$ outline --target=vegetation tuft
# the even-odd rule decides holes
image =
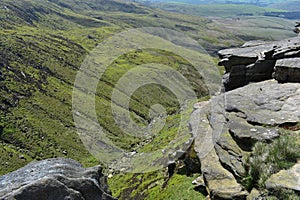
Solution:
[[[256,143],[253,150],[252,154],[248,160],[248,175],[243,181],[244,186],[249,190],[250,190],[254,187],[261,189],[264,189],[266,180],[272,175],[284,169],[288,169],[294,165],[300,157],[300,150],[299,133],[291,133],[289,134],[285,134],[271,142],[270,144],[261,142]]]

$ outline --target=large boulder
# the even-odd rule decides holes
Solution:
[[[226,98],[225,108],[227,113],[231,113],[240,118],[244,119],[254,128],[256,128],[256,125],[263,126],[271,126],[280,125],[286,123],[296,123],[300,121],[300,83],[291,83],[279,84],[273,80],[266,81],[248,85],[244,87],[228,92],[224,94]],[[258,137],[257,132],[253,131],[253,135],[257,138],[261,137],[262,139],[266,139],[271,136],[276,135],[273,130],[268,129],[264,129],[267,131],[260,134],[266,134],[266,136],[262,135]],[[247,134],[245,131],[243,134]]]
[[[116,199],[111,196],[107,185],[105,176],[101,172],[102,168],[98,166],[91,168],[85,169],[77,162],[70,159],[58,158],[56,159],[48,159],[43,161],[31,163],[21,169],[0,177],[0,199],[37,200],[61,200],[65,199],[84,200],[111,200]]]

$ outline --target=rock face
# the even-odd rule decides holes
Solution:
[[[291,38],[276,42],[264,42],[260,41],[254,42],[249,42],[245,44],[240,48],[233,48],[219,51],[218,53],[221,60],[218,64],[225,67],[226,73],[223,78],[225,89],[227,91],[241,87],[251,82],[257,82],[272,79],[273,72],[275,79],[281,82],[299,82],[299,71],[298,60],[293,60],[300,57],[300,37]],[[288,58],[295,58],[293,59],[286,59]],[[275,74],[274,71],[276,65]]]
[[[110,194],[104,175],[101,172],[101,166],[85,169],[77,162],[70,159],[57,158],[59,159],[50,159],[38,162],[34,162],[16,171],[0,177],[0,199],[37,200],[58,200],[63,199],[86,200],[111,200],[115,199]]]
[[[201,162],[201,168],[204,181],[210,195],[214,199],[251,199],[252,197],[259,196],[260,192],[253,189],[250,195],[241,184],[247,172],[247,161],[256,142],[260,141],[265,142],[271,142],[276,138],[280,137],[279,127],[291,124],[296,124],[300,122],[300,37],[295,37],[277,42],[272,42],[254,41],[245,43],[241,48],[235,48],[218,51],[221,61],[218,63],[226,68],[226,72],[223,78],[223,82],[226,92],[217,97],[212,98],[209,103],[207,103],[202,106],[195,106],[195,110],[191,118],[190,125],[192,133],[195,138],[195,150]],[[281,171],[277,174],[272,175],[266,183],[267,189],[271,190],[277,187],[281,187],[294,190],[299,192],[299,176],[300,170],[298,162],[292,169]]]
[[[201,169],[204,182],[209,189],[208,192],[213,199],[223,198],[221,199],[239,199],[247,197],[247,192],[243,188],[236,180],[232,173],[224,168],[219,160],[219,157],[214,147],[214,141],[213,134],[215,130],[210,125],[210,121],[207,115],[211,112],[210,108],[213,103],[211,101],[209,105],[202,108],[198,108],[193,114],[190,123],[195,140],[194,148],[201,162]],[[224,115],[216,113],[216,119],[220,122],[225,120]],[[213,102],[218,102],[219,98],[218,98]],[[216,128],[220,126],[217,123],[215,127]],[[221,111],[216,108],[216,112]],[[221,109],[222,106],[218,107]]]
[[[275,67],[274,78],[280,82],[300,82],[300,58],[286,58],[288,59],[283,59],[277,60]]]
[[[266,187],[269,189],[274,189],[278,187],[282,187],[288,189],[294,190],[300,193],[300,163],[298,163],[291,168],[292,169],[287,170],[283,170],[278,173],[271,176],[266,182]]]
[[[245,177],[245,168],[247,155],[251,152],[254,145],[257,141],[270,141],[280,136],[277,126],[281,125],[300,122],[300,83],[290,83],[280,84],[274,80],[268,80],[262,82],[250,84],[241,88],[230,91],[212,99],[208,104],[201,107],[196,107],[191,119],[190,124],[195,140],[195,150],[201,162],[201,168],[206,186],[210,195],[214,199],[245,199],[248,193],[240,183],[242,178]]]

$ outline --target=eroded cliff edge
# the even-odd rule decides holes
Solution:
[[[253,82],[257,82],[275,78],[279,83],[290,82],[300,82],[300,37],[295,37],[276,42],[271,42],[255,41],[246,43],[242,47],[222,50],[218,52],[221,59],[219,64],[225,67],[226,72],[223,78],[223,83],[226,91],[238,88]]]
[[[248,42],[240,48],[227,49],[219,52],[221,60],[219,64],[225,66],[226,72],[223,79],[225,93],[211,99],[206,106],[196,106],[190,122],[192,133],[195,138],[195,150],[201,162],[202,175],[194,183],[206,188],[211,199],[249,199],[273,197],[280,199],[298,199],[300,190],[299,168],[300,148],[300,50],[300,37],[296,37],[277,42],[264,42],[260,41]]]

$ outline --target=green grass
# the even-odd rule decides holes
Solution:
[[[1,174],[12,171],[31,161],[53,157],[69,157],[77,160],[87,166],[91,166],[98,163],[82,144],[73,123],[72,108],[72,89],[76,74],[84,58],[96,45],[115,33],[120,31],[127,27],[134,27],[143,26],[146,21],[150,25],[159,26],[163,24],[171,28],[176,22],[177,16],[171,15],[155,23],[155,17],[131,13],[123,13],[117,10],[112,13],[96,10],[86,14],[62,8],[52,3],[42,3],[42,1],[30,1],[16,2],[16,9],[12,9],[12,2],[4,0],[3,4],[10,10],[0,10],[0,17],[2,17],[0,34],[1,52],[0,59],[1,73],[3,79],[0,83],[1,87],[1,124],[0,128],[1,148],[3,148],[1,167]],[[198,89],[199,96],[206,95],[206,91],[201,89],[202,82],[196,81],[202,77],[193,76],[194,72],[189,63],[180,57],[169,52],[149,50],[138,52],[131,52],[119,58],[107,71],[103,77],[104,81],[100,81],[97,94],[97,111],[99,121],[113,141],[119,146],[126,149],[130,146],[138,144],[139,140],[133,137],[124,137],[121,130],[115,125],[110,108],[110,98],[112,91],[112,87],[124,73],[136,66],[145,63],[157,63],[169,65],[175,69],[183,72],[186,76]],[[171,118],[177,115],[178,105],[169,91],[153,86],[136,91],[130,104],[133,111],[131,116],[141,124],[147,125],[150,119],[148,115],[149,106],[157,102],[162,98],[169,114],[175,114]],[[102,23],[94,27],[95,15],[103,15]],[[194,26],[196,20],[188,17],[177,21],[187,22]],[[26,15],[26,9],[32,9],[31,17]],[[149,92],[154,94],[152,99],[146,96]],[[121,15],[129,17],[135,21],[122,18]],[[20,151],[26,159],[19,159]],[[169,126],[175,126],[175,122],[170,121]],[[7,12],[11,13],[10,18],[6,18]],[[168,141],[164,141],[161,145],[165,145]],[[204,22],[201,18],[200,23]]]
[[[160,8],[169,11],[192,15],[210,17],[233,17],[250,15],[255,16],[260,16],[264,14],[266,12],[284,12],[284,10],[277,9],[273,8],[254,6],[256,5],[236,4],[213,4],[195,5],[187,4],[167,3],[153,3],[152,6]]]
[[[146,199],[153,200],[151,199],[166,200],[176,200],[181,199],[179,200],[189,199],[187,200],[205,199],[204,195],[195,190],[195,186],[191,183],[199,176],[199,174],[195,174],[191,176],[188,176],[180,174],[174,174],[170,179],[166,178],[166,172],[162,171],[157,171],[149,173],[141,174],[118,174],[107,180],[112,190],[113,196],[118,197],[120,200],[125,199]]]
[[[198,192],[194,190],[194,186],[190,183],[197,178],[197,175],[196,175],[189,177],[184,175],[176,174],[168,181],[168,185],[166,188],[162,189],[158,186],[154,187],[151,191],[150,195],[145,199],[147,199],[152,200],[150,199],[171,200],[176,200],[180,199],[181,200],[188,200],[205,199],[205,196]]]

